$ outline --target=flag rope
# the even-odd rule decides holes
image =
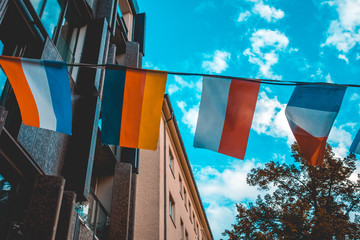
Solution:
[[[253,78],[236,77],[232,76],[219,75],[209,74],[191,73],[171,71],[167,71],[147,69],[132,67],[120,65],[110,64],[99,64],[77,63],[67,63],[68,66],[80,67],[95,68],[105,69],[120,70],[130,69],[137,70],[141,70],[149,72],[160,73],[165,73],[173,75],[186,76],[200,76],[205,77],[222,78],[238,80],[246,81],[251,82],[259,82],[263,84],[277,85],[284,86],[309,85],[322,85],[332,86],[355,87],[360,87],[360,85],[356,84],[340,84],[321,82],[309,82],[293,81],[275,80],[271,79]]]

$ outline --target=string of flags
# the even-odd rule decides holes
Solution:
[[[340,108],[347,87],[360,87],[360,85],[321,83],[311,83],[262,79],[254,79],[202,74],[182,73],[140,69],[116,65],[80,64],[67,64],[63,62],[0,56],[0,64],[8,78],[17,99],[24,124],[60,132],[71,135],[72,123],[72,114],[71,93],[67,66],[102,68],[106,69],[102,103],[102,142],[106,144],[117,145],[125,147],[156,150],[158,141],[162,106],[168,74],[181,75],[199,75],[203,77],[203,84],[199,114],[194,140],[194,147],[207,149],[234,157],[244,159],[260,86],[262,84],[291,85],[296,86],[285,110],[285,114],[291,129],[309,165],[314,166],[322,166],[326,142],[330,131]],[[351,152],[360,153],[360,130],[350,148]]]

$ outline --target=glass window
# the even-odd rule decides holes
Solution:
[[[50,37],[51,38],[52,38],[57,26],[63,4],[63,1],[59,0],[30,0],[42,23],[44,27],[48,33]]]
[[[180,217],[181,230],[180,228],[181,233],[179,234],[181,234],[181,238],[179,239],[184,240],[184,224],[181,218]]]
[[[174,171],[174,159],[173,154],[169,148],[169,165],[171,170]]]
[[[181,197],[183,197],[182,191],[183,187],[181,176],[179,174],[179,179],[180,193]]]
[[[0,96],[1,96],[5,86],[7,78],[5,74],[0,67]],[[0,39],[0,55],[2,55],[4,47],[4,45],[2,41]]]
[[[169,214],[173,221],[175,221],[175,204],[173,199],[171,195],[170,194],[169,209]]]
[[[0,219],[3,220],[5,216],[8,205],[9,195],[11,190],[11,186],[9,182],[1,175],[0,176]]]

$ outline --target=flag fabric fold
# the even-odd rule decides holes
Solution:
[[[103,92],[102,109],[102,142],[106,144],[118,145],[124,147],[154,150],[157,148],[163,100],[165,91],[167,76],[167,72],[154,72],[134,69],[118,70],[107,69],[106,72]]]
[[[0,64],[6,75],[14,91],[21,113],[23,123],[26,125],[47,129],[64,133],[71,135],[72,127],[72,113],[71,92],[68,73],[67,66],[64,62],[50,61],[34,59],[30,59],[14,57],[0,56]]]
[[[195,132],[194,147],[209,149],[223,154],[242,159],[244,158],[253,117],[257,100],[260,84],[260,82],[252,82],[241,80],[210,77],[204,77],[200,107],[196,130]]]
[[[336,117],[340,109],[346,89],[346,87],[340,86],[318,85],[300,85],[296,86],[285,110],[285,114],[289,123],[291,129],[298,143],[303,154],[309,165],[314,166],[321,166],[323,162],[327,138]]]

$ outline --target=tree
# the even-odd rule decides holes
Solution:
[[[253,168],[247,177],[247,183],[252,186],[257,186],[262,190],[270,192],[263,197],[258,196],[256,203],[244,204],[240,203],[236,205],[238,213],[236,217],[236,221],[231,230],[225,230],[224,236],[228,235],[230,240],[241,239],[307,239],[319,240],[336,239],[360,239],[360,222],[350,220],[350,213],[354,214],[360,210],[360,181],[358,176],[356,181],[351,181],[350,177],[356,169],[356,158],[354,154],[350,154],[345,159],[336,158],[330,145],[326,147],[324,163],[321,167],[308,165],[296,143],[291,146],[295,164],[283,164],[272,162],[267,163],[264,168]]]

